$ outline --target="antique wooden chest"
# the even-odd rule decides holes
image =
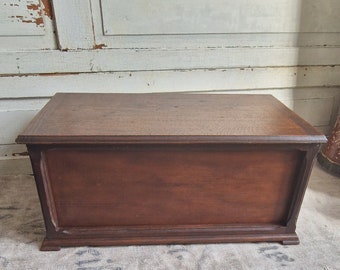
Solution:
[[[61,247],[87,245],[117,245],[278,241],[286,244],[298,244],[298,238],[295,232],[296,222],[315,156],[326,138],[303,120],[270,95],[215,95],[193,94],[69,94],[57,93],[17,138],[17,142],[27,144],[42,208],[46,229],[46,237],[40,250],[57,250]]]

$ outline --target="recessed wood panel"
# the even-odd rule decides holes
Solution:
[[[241,0],[237,1],[229,0],[217,0],[213,1],[203,0],[190,1],[186,0],[161,1],[157,0],[142,1],[138,0],[123,1],[117,0],[101,0],[101,6],[103,21],[104,35],[146,35],[175,34],[205,34],[228,33],[250,33],[305,32],[340,32],[338,20],[339,5],[330,0],[323,1],[319,0],[307,1],[285,0],[267,1],[259,0]]]
[[[44,22],[45,8],[41,1],[37,0],[0,0],[0,36],[25,36],[29,35],[37,36],[45,34]]]
[[[298,167],[301,160],[300,151],[256,150],[237,150],[229,149],[225,146],[173,146],[159,145],[151,146],[129,146],[103,147],[95,149],[85,148],[57,148],[46,151],[44,155],[48,171],[50,185],[57,215],[58,226],[66,227],[89,226],[158,225],[233,224],[284,224],[287,217]]]

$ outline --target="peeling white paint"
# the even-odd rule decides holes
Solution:
[[[0,18],[2,18],[0,21],[0,36],[14,36],[21,35],[28,36],[26,35],[36,36],[45,34],[45,26],[43,16],[43,8],[39,0],[0,0]]]
[[[328,66],[338,65],[340,62],[340,48],[318,48],[308,47],[304,48],[290,47],[284,48],[236,48],[214,49],[171,49],[167,50],[151,49],[140,49],[136,50],[126,49],[80,50],[63,52],[59,51],[15,52],[2,53],[1,58],[2,64],[0,67],[0,74],[20,74],[66,73],[97,72],[161,70],[218,69],[260,67],[311,66],[317,65]]]
[[[99,92],[112,93],[179,92],[272,94],[321,130],[327,131],[339,105],[340,97],[340,26],[338,19],[340,0],[258,0],[174,1],[162,2],[154,0],[143,1],[93,0],[56,0],[52,2],[55,17],[53,22],[51,11],[46,11],[47,0],[0,0],[0,23],[0,131],[0,167],[11,159],[17,149],[13,144],[16,136],[55,92]],[[13,156],[17,163],[24,158]],[[151,10],[154,17],[146,16]]]

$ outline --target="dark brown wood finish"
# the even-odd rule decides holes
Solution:
[[[314,159],[321,143],[326,141],[325,137],[270,95],[209,95],[187,94],[56,94],[19,136],[16,142],[27,143],[46,225],[46,237],[40,250],[58,250],[62,246],[151,244],[280,241],[286,244],[298,244],[298,238],[295,232],[296,222]]]
[[[277,100],[269,95],[216,95],[188,94],[71,94],[56,94],[24,131],[17,138],[18,143],[34,144],[63,143],[77,144],[86,143],[143,143],[195,142],[268,143],[298,142],[305,143],[325,143],[325,137]]]

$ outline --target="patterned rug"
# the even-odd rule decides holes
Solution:
[[[89,247],[65,248],[58,252],[40,252],[39,248],[45,232],[39,203],[33,177],[28,175],[8,176],[0,176],[0,269],[35,269],[42,269],[111,270],[146,269],[156,270],[161,269],[238,269],[314,269],[331,270],[340,269],[340,179],[329,175],[316,166],[313,172],[303,204],[297,227],[297,232],[300,238],[301,244],[296,246],[283,246],[277,243],[241,244],[178,245],[113,247],[93,248]]]

